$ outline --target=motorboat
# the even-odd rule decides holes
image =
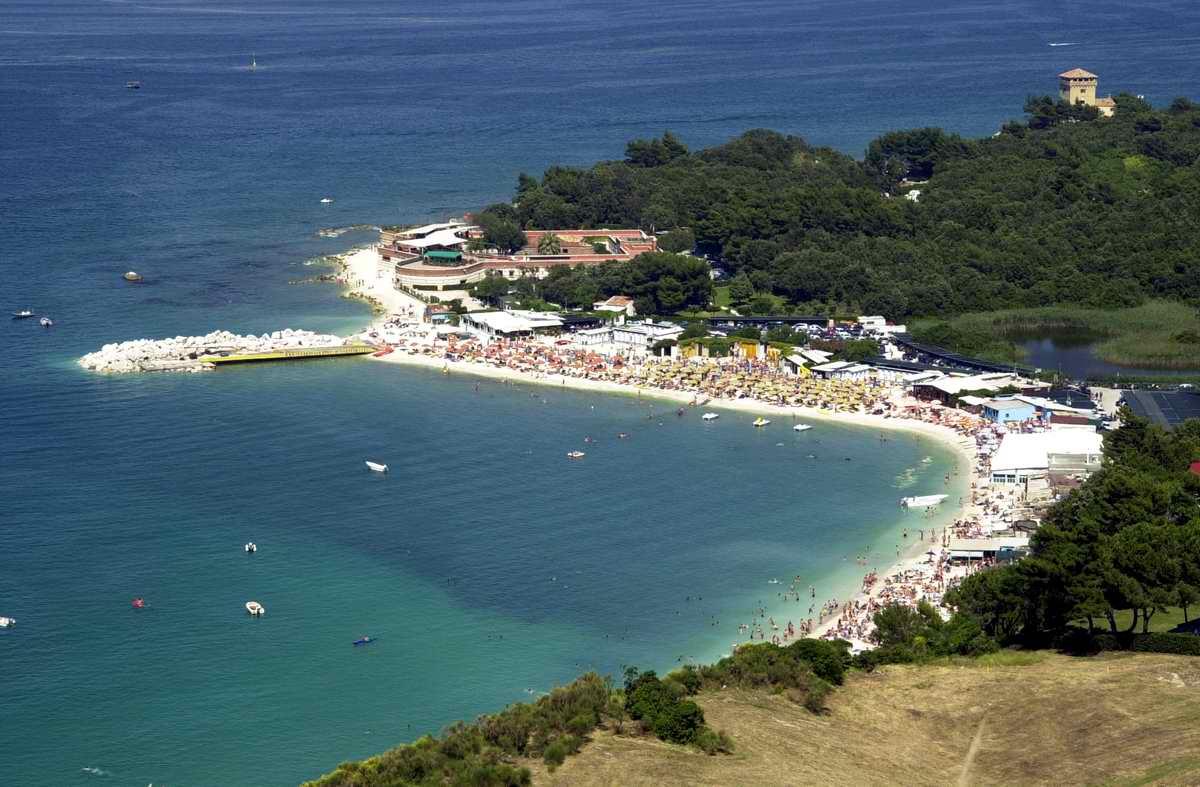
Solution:
[[[333,198],[325,197],[320,200],[321,205],[322,204],[329,204],[333,202]]]
[[[53,321],[47,317],[43,317],[38,321],[42,327],[50,327],[53,325]]]
[[[265,607],[256,601],[248,601],[245,605],[247,612],[252,616],[262,616],[265,612]]]
[[[140,81],[135,80],[131,80],[126,82],[125,87],[128,89],[141,89],[142,85]]]
[[[29,318],[34,316],[34,312],[27,309],[26,309],[11,313],[14,319],[24,319]]]
[[[146,606],[144,598],[140,597],[132,599],[131,604],[132,608],[137,609],[142,609]]]
[[[353,641],[353,646],[363,646],[374,642],[376,638],[373,638],[369,636],[364,636],[357,639]]]
[[[369,470],[376,472],[384,473],[388,472],[388,464],[378,463],[366,459],[365,464]]]
[[[570,459],[580,459],[584,457],[585,453],[581,451],[576,450],[574,451],[568,452],[566,456]]]
[[[901,499],[901,506],[908,508],[916,508],[933,506],[941,503],[949,496],[946,494],[937,494],[933,495],[906,497]]]
[[[717,413],[709,412],[704,414],[700,417],[705,421],[710,421],[718,419],[721,416]]]
[[[797,424],[793,426],[793,430],[799,432],[810,430],[812,427],[806,424]]]
[[[257,545],[253,542],[249,542],[244,545],[244,549],[246,553],[255,553],[257,549]]]
[[[135,271],[129,271],[123,274],[123,278],[127,281],[132,282],[139,282],[143,281],[143,277]]]
[[[753,426],[758,427],[764,427],[772,422],[771,421],[762,417],[757,417],[753,423]]]
[[[8,628],[16,623],[16,619],[8,617],[0,617],[0,628]]]

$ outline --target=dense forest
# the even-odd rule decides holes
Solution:
[[[932,128],[888,133],[870,144],[863,161],[774,132],[755,129],[719,147],[693,152],[672,135],[629,143],[625,160],[601,162],[588,169],[553,166],[539,179],[521,175],[514,204],[493,206],[482,213],[498,239],[512,244],[523,228],[641,227],[662,233],[668,252],[690,247],[719,258],[740,292],[776,296],[798,311],[880,313],[896,318],[1058,304],[1112,307],[1136,305],[1150,298],[1200,301],[1200,107],[1183,98],[1160,110],[1137,97],[1120,95],[1116,118],[1098,118],[1094,110],[1036,97],[1025,103],[1026,120],[1009,122],[993,138],[970,140]],[[551,285],[564,306],[582,302],[624,283],[610,273],[562,272]],[[701,294],[678,279],[686,306]],[[665,302],[654,305],[666,309],[680,299],[673,283]]]

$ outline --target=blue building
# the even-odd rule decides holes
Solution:
[[[1037,414],[1037,409],[1033,404],[1015,399],[1011,400],[1002,400],[992,399],[981,402],[980,413],[986,420],[996,423],[1020,422],[1034,419]]]

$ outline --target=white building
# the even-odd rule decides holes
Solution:
[[[1006,433],[991,460],[991,482],[1001,484],[1026,482],[1029,478],[1045,477],[1052,466],[1065,472],[1089,473],[1099,468],[1102,460],[1103,436],[1097,432],[1077,429],[1028,433]]]
[[[649,321],[645,322],[627,323],[612,327],[612,342],[615,344],[648,351],[658,342],[666,340],[678,340],[684,330],[681,326],[668,323],[656,323]]]
[[[563,322],[559,316],[550,313],[512,310],[512,311],[469,312],[460,316],[461,327],[484,339],[529,337],[537,333],[561,329]]]
[[[874,369],[869,365],[844,361],[836,361],[812,367],[812,371],[819,376],[827,379],[844,380],[861,380],[872,376]]]
[[[612,334],[612,327],[607,326],[598,328],[584,329],[575,331],[571,336],[575,343],[584,346],[601,346],[611,344],[613,339]]]

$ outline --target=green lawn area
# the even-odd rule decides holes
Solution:
[[[728,308],[731,304],[729,295],[730,287],[726,285],[724,286],[717,286],[713,288],[713,303],[718,307]]]
[[[1185,621],[1182,608],[1173,607],[1156,613],[1150,620],[1150,632],[1164,632],[1172,629]],[[1116,613],[1116,622],[1119,629],[1124,630],[1128,628],[1131,621],[1131,610],[1121,610]],[[1194,621],[1200,613],[1200,605],[1189,607],[1189,618]],[[1140,632],[1142,628],[1140,619],[1136,630]]]

